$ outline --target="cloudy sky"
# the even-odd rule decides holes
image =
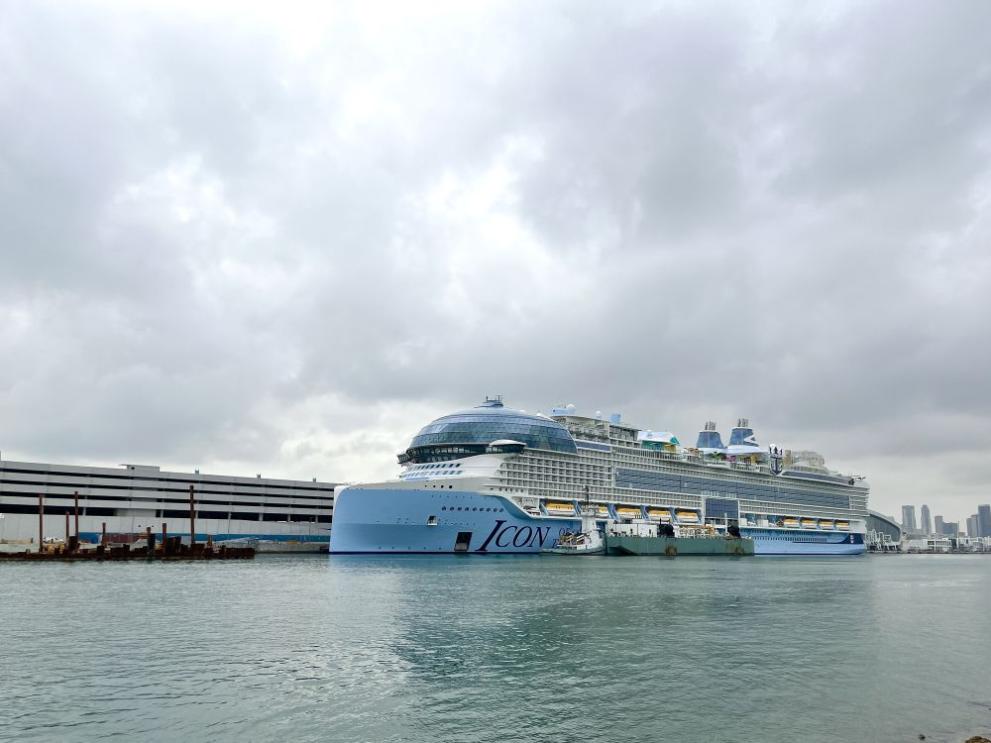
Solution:
[[[674,431],[690,442],[705,419],[715,419],[726,434],[738,415],[750,416],[763,443],[821,450],[833,467],[870,476],[873,507],[890,513],[911,502],[961,520],[991,498],[991,43],[991,3],[981,0],[824,3],[571,2],[328,3],[323,10],[291,3],[77,3],[0,1],[0,448],[4,458],[107,464],[138,462],[219,472],[362,480],[395,473],[395,454],[430,419],[500,392],[511,405],[535,411],[570,402],[586,413],[619,411],[633,424]]]

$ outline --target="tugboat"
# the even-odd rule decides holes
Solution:
[[[548,554],[571,555],[584,555],[605,554],[605,542],[602,534],[599,530],[594,515],[583,514],[581,518],[581,531],[576,533],[565,532],[558,538],[553,547],[541,551]]]

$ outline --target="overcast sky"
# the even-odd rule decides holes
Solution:
[[[363,480],[396,473],[395,456],[430,419],[501,392],[511,406],[536,411],[571,402],[582,412],[622,412],[626,421],[693,441],[705,419],[716,420],[725,437],[738,416],[750,416],[760,442],[820,450],[834,468],[870,476],[873,508],[893,514],[902,503],[926,503],[955,521],[991,499],[991,3],[981,0],[820,3],[470,2],[311,4],[0,2],[0,449],[4,458],[101,464],[136,462],[225,473]]]

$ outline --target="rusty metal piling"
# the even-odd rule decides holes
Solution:
[[[191,553],[195,551],[196,538],[195,523],[195,510],[194,487],[191,483],[189,487],[189,508],[190,530],[190,549]]]

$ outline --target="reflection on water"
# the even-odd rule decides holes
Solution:
[[[4,689],[0,729],[13,740],[95,740],[118,736],[137,740],[558,741],[580,735],[586,740],[769,741],[905,740],[956,741],[991,729],[991,557],[895,556],[836,559],[768,558],[744,559],[690,558],[337,556],[258,559],[250,564],[0,565],[0,674]]]

